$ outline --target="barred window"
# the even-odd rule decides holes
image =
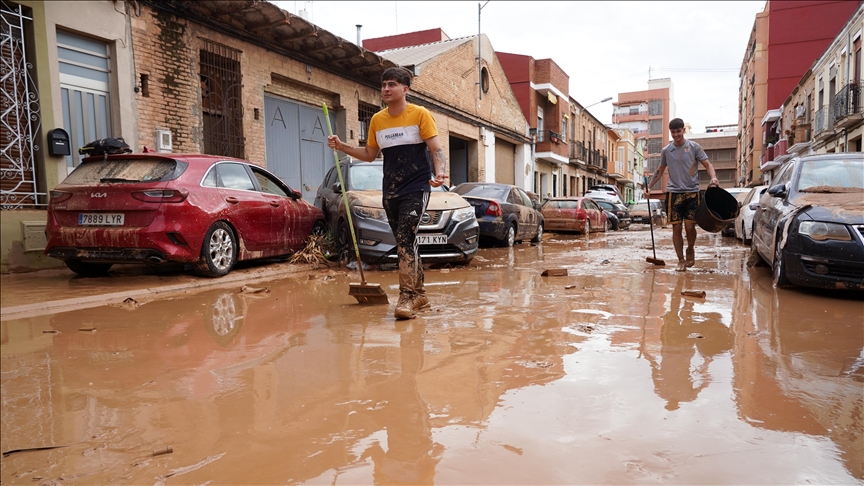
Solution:
[[[358,124],[359,128],[358,133],[359,144],[364,147],[367,141],[369,125],[372,117],[379,109],[373,105],[361,102],[358,102]]]
[[[241,158],[245,158],[245,146],[243,132],[242,81],[240,58],[241,51],[204,39],[204,48],[200,50],[200,84],[203,120],[203,153]]]
[[[649,116],[658,116],[663,114],[663,100],[649,100]]]
[[[662,149],[662,140],[658,138],[652,138],[648,140],[648,154],[659,154]]]
[[[648,130],[649,135],[662,135],[663,130],[662,127],[662,119],[653,119],[648,121]]]

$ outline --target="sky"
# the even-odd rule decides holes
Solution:
[[[703,133],[707,125],[738,124],[738,75],[756,14],[764,9],[765,1],[632,2],[526,1],[485,0],[481,2],[470,1],[274,1],[283,9],[295,14],[305,10],[311,22],[351,42],[357,42],[357,24],[361,24],[361,38],[374,38],[436,28],[440,28],[452,39],[478,34],[478,9],[481,5],[480,30],[488,37],[495,51],[527,55],[539,60],[550,58],[570,76],[569,95],[584,106],[589,106],[611,96],[611,101],[590,106],[589,111],[603,123],[611,123],[612,103],[618,99],[618,93],[647,90],[649,79],[672,78],[677,115],[692,126],[692,133]]]

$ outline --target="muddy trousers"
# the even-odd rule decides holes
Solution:
[[[383,206],[387,216],[389,224],[396,241],[399,270],[399,277],[400,293],[419,294],[425,294],[423,269],[416,237],[421,218],[425,211],[429,200],[429,192],[416,192],[390,199],[383,199]]]

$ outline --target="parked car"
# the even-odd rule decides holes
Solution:
[[[759,202],[760,198],[769,187],[766,185],[753,187],[744,200],[735,223],[735,236],[746,244],[751,245],[753,229],[753,217],[759,206]]]
[[[580,232],[585,234],[598,231],[605,232],[611,228],[611,224],[608,220],[607,216],[600,206],[589,197],[563,197],[547,199],[541,209],[548,231]]]
[[[326,229],[322,212],[302,199],[301,195],[265,169],[242,160],[199,154],[148,154],[102,155],[86,158],[51,194],[48,210],[46,254],[64,261],[72,271],[85,276],[105,274],[114,263],[146,263],[181,262],[194,264],[196,273],[203,276],[216,277],[227,275],[238,261],[289,254],[303,249],[310,234],[323,234]]]
[[[596,189],[594,190],[590,190],[585,193],[583,197],[589,197],[593,200],[598,201],[606,201],[618,204],[623,204],[622,199],[615,192],[603,189]]]
[[[739,208],[741,208],[746,198],[750,192],[752,188],[742,187],[738,187],[734,188],[723,188],[735,198],[737,199]],[[722,236],[735,236],[735,221],[728,223],[727,227],[720,231]]]
[[[618,200],[623,202],[624,197],[617,186],[613,184],[595,184],[589,187],[589,191],[596,192],[603,192],[607,194],[613,196],[617,196]],[[592,197],[595,201],[598,199]]]
[[[544,219],[537,205],[524,190],[516,186],[505,184],[473,182],[466,182],[456,186],[450,190],[464,197],[474,209],[479,226],[480,237],[484,240],[510,247],[516,242],[529,239],[533,242],[541,242],[544,229]]]
[[[761,199],[756,213],[751,251],[771,265],[774,284],[779,287],[794,285],[835,289],[842,288],[864,290],[864,204],[864,153],[839,153],[795,158],[782,167]]]
[[[619,230],[628,229],[631,224],[630,210],[622,204],[618,204],[607,201],[594,201],[604,210],[614,215],[616,221],[613,225],[613,230]]]
[[[620,222],[615,214],[605,209],[601,208],[603,212],[607,219],[606,226],[606,230],[619,231]]]
[[[323,211],[330,231],[335,235],[340,248],[353,251],[343,197],[347,197],[358,243],[361,260],[370,263],[398,263],[396,241],[383,208],[383,161],[379,159],[370,163],[355,160],[349,157],[344,157],[339,161],[346,189],[342,188],[335,165],[329,170],[317,191],[314,204]],[[450,193],[442,187],[432,189],[426,211],[421,217],[417,238],[420,255],[424,263],[469,263],[478,252],[478,225],[472,206],[457,194]]]
[[[632,223],[649,224],[650,222],[648,218],[649,212],[649,200],[643,199],[628,206],[630,213]],[[667,216],[665,210],[665,201],[650,199],[650,211],[653,211],[654,215],[653,223],[655,227],[664,228],[667,223]]]

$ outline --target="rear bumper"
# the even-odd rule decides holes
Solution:
[[[101,263],[144,263],[157,264],[166,262],[171,260],[166,253],[160,251],[148,248],[126,248],[122,249],[114,248],[85,248],[63,247],[53,247],[45,252],[48,256],[62,260],[80,260],[88,262]]]
[[[200,243],[196,244],[193,236],[185,233],[165,231],[155,232],[148,227],[140,228],[58,228],[49,224],[48,233],[48,243],[45,251],[46,255],[63,260],[74,259],[91,262],[120,263],[139,262],[160,263],[164,261],[191,263],[199,260]],[[187,244],[181,244],[170,237],[175,234],[180,235],[186,240]]]

